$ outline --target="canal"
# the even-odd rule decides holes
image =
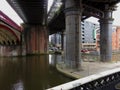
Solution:
[[[57,55],[43,55],[37,56],[37,55],[35,56],[17,57],[12,57],[0,58],[0,90],[44,90],[51,87],[67,82],[71,81],[72,79],[66,77],[57,71],[55,67],[56,63],[61,61],[61,56]]]

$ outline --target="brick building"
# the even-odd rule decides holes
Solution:
[[[113,27],[112,36],[112,50],[115,51],[119,51],[120,49],[120,27],[116,26]],[[96,35],[96,50],[99,51],[100,47],[100,30],[97,30]]]

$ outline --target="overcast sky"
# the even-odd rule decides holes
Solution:
[[[12,9],[6,1],[7,0],[0,0],[0,10],[2,11],[7,15],[14,21],[18,24],[20,25],[20,23],[23,23],[22,19],[18,16],[16,12]],[[113,24],[116,25],[120,26],[120,3],[117,5],[118,7],[116,11],[114,11],[113,16],[114,20]],[[94,23],[99,23],[97,21],[99,20],[94,18],[90,18],[86,20],[90,21]],[[52,4],[53,0],[49,0],[48,2],[49,4],[49,8],[51,4]]]

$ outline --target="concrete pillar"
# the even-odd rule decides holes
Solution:
[[[112,57],[112,25],[113,21],[112,14],[112,10],[107,9],[104,13],[104,18],[100,20],[100,60],[104,62],[111,61]]]
[[[80,54],[81,47],[80,49],[81,41],[81,14],[80,7],[79,5],[81,4],[77,5],[78,3],[74,0],[65,0],[65,13],[66,29],[66,38],[65,42],[66,40],[65,44],[66,42],[65,46],[66,45],[64,49],[65,53],[65,58],[67,66],[73,69],[80,69],[81,63],[81,59],[80,61],[81,57],[81,52]]]
[[[61,49],[63,52],[64,48],[64,32],[62,30],[61,35]]]
[[[26,49],[26,54],[43,54],[47,53],[48,49],[48,32],[46,27],[45,26],[35,25],[30,25],[32,26],[28,26],[25,30],[25,35]]]

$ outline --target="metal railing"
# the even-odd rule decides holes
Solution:
[[[71,82],[60,85],[46,90],[118,90],[116,89],[120,90],[118,83],[120,82],[120,68],[115,68],[117,69],[114,69],[106,71],[92,75],[88,76],[84,78],[79,79]]]

